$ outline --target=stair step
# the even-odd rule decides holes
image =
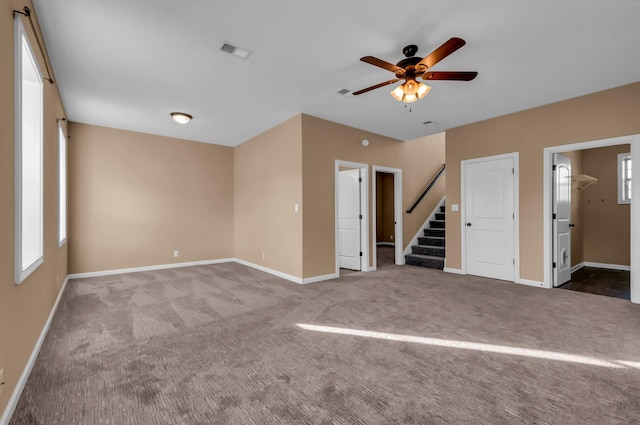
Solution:
[[[443,237],[426,236],[424,237],[418,237],[418,241],[419,245],[431,246],[444,247],[445,245],[445,238]]]
[[[445,228],[445,221],[439,220],[432,220],[429,222],[431,228],[434,229],[434,228],[443,229]]]
[[[434,246],[418,245],[412,245],[412,254],[418,254],[437,257],[445,258],[445,247]]]
[[[406,264],[431,268],[443,270],[444,266],[444,258],[440,257],[431,256],[418,254],[409,254],[405,256],[405,260]]]
[[[445,213],[446,211],[446,206],[440,206],[440,209],[441,213]]]
[[[445,220],[446,214],[444,213],[436,213],[435,216],[436,216],[436,220]]]
[[[430,228],[432,229],[424,229],[424,236],[440,237],[444,237],[445,235],[445,230],[444,228],[436,229]]]

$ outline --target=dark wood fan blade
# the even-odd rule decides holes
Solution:
[[[434,72],[426,72],[422,77],[423,79],[428,80],[449,80],[470,81],[474,79],[478,74],[477,72],[466,72],[444,71],[438,71]]]
[[[416,65],[416,69],[419,69],[425,66],[429,68],[433,67],[437,63],[451,54],[466,44],[464,40],[460,38],[455,37],[450,39],[444,43],[439,47],[431,53],[425,57]]]
[[[393,64],[371,56],[366,56],[359,59],[362,61],[379,67],[390,71],[395,73],[398,78],[404,77],[405,73],[404,69]]]
[[[353,92],[353,95],[359,95],[370,91],[399,81],[401,79],[397,78],[395,79],[389,80],[385,82],[380,83],[370,87]]]

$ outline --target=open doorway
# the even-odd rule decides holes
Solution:
[[[630,191],[629,180],[631,176],[630,161],[621,163],[620,158],[629,158],[631,147],[628,143],[610,146],[570,151],[554,154],[554,205],[553,209],[554,267],[554,287],[571,290],[626,299],[630,299]]]
[[[580,224],[582,234],[572,229],[573,239],[582,237],[582,243],[575,240],[570,242],[573,251],[570,255],[572,272],[576,272],[581,268],[594,267],[599,269],[616,270],[616,266],[624,266],[623,272],[629,272],[629,297],[632,303],[640,303],[640,261],[636,261],[640,247],[640,217],[638,213],[640,206],[640,179],[637,172],[628,180],[632,183],[629,193],[631,197],[628,208],[629,221],[625,231],[629,239],[622,239],[620,233],[604,236],[603,232],[607,232],[606,217],[595,215],[594,220],[600,224],[589,229],[587,225]],[[571,208],[574,209],[581,205],[591,208],[589,214],[597,210],[594,205],[598,203],[613,205],[614,199],[617,204],[617,191],[613,196],[609,193],[604,197],[595,190],[599,184],[605,190],[600,180],[590,188],[586,188],[590,177],[583,165],[585,154],[588,158],[593,153],[596,164],[602,161],[597,151],[586,152],[592,149],[625,145],[619,149],[629,152],[630,161],[640,165],[640,134],[544,148],[544,169],[549,171],[543,173],[544,187],[543,207],[544,213],[544,286],[548,288],[554,287],[554,271],[553,267],[555,260],[553,226],[553,162],[555,153],[565,153],[565,156],[573,155],[573,151],[582,151],[579,169],[572,165],[572,184],[576,189],[572,194],[579,192],[577,188],[582,186],[579,203],[572,202]],[[620,250],[628,253],[628,264],[616,264],[623,261],[604,256],[614,254],[606,251],[612,250],[602,240],[611,236]],[[581,217],[579,210],[574,217],[572,210],[571,222],[580,218],[584,221],[588,210],[584,209]],[[585,245],[586,232],[594,232],[588,236],[598,242],[594,245]],[[614,177],[617,185],[617,171]],[[577,229],[578,223],[574,223]]]
[[[391,265],[404,265],[402,210],[402,170],[388,167],[372,166],[372,213],[373,269]]]

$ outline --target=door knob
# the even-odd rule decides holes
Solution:
[[[470,221],[469,223],[466,223],[466,226],[470,227],[471,225]]]
[[[575,227],[575,224],[569,224],[569,227]]]

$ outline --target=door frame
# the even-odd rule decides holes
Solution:
[[[402,197],[402,169],[372,165],[372,196],[371,207],[372,237],[373,245],[373,263],[372,270],[377,270],[377,230],[376,226],[377,212],[377,172],[393,174],[394,178],[394,216],[395,222],[394,229],[395,265],[405,265],[403,241],[403,220]]]
[[[370,271],[369,262],[369,222],[368,199],[369,194],[368,171],[368,164],[339,160],[335,160],[334,179],[334,236],[335,244],[334,246],[336,275],[339,276],[340,272],[338,253],[338,180],[340,167],[346,167],[360,170],[360,175],[362,179],[362,184],[360,194],[360,207],[363,218],[360,220],[361,246],[362,253],[361,262],[361,271]]]
[[[519,221],[519,152],[510,153],[470,159],[461,161],[461,194],[460,217],[461,251],[461,273],[466,275],[466,220],[466,169],[467,165],[476,163],[507,159],[513,159],[514,174],[513,175],[513,192],[514,230],[514,257],[515,261],[514,268],[514,282],[525,284],[529,284],[529,282],[525,281],[520,278],[520,254]]]
[[[551,222],[552,206],[552,187],[553,183],[552,174],[553,154],[570,151],[626,144],[630,145],[632,163],[640,164],[640,134],[631,135],[562,145],[544,148],[543,167],[543,233],[544,249],[543,253],[544,275],[543,287],[551,289],[553,285],[553,271],[552,267],[553,243]],[[640,177],[639,173],[632,173],[632,198],[630,206],[630,234],[631,238],[630,251],[630,282],[631,302],[640,304],[640,261],[634,261],[635,256],[640,255],[640,207]]]

